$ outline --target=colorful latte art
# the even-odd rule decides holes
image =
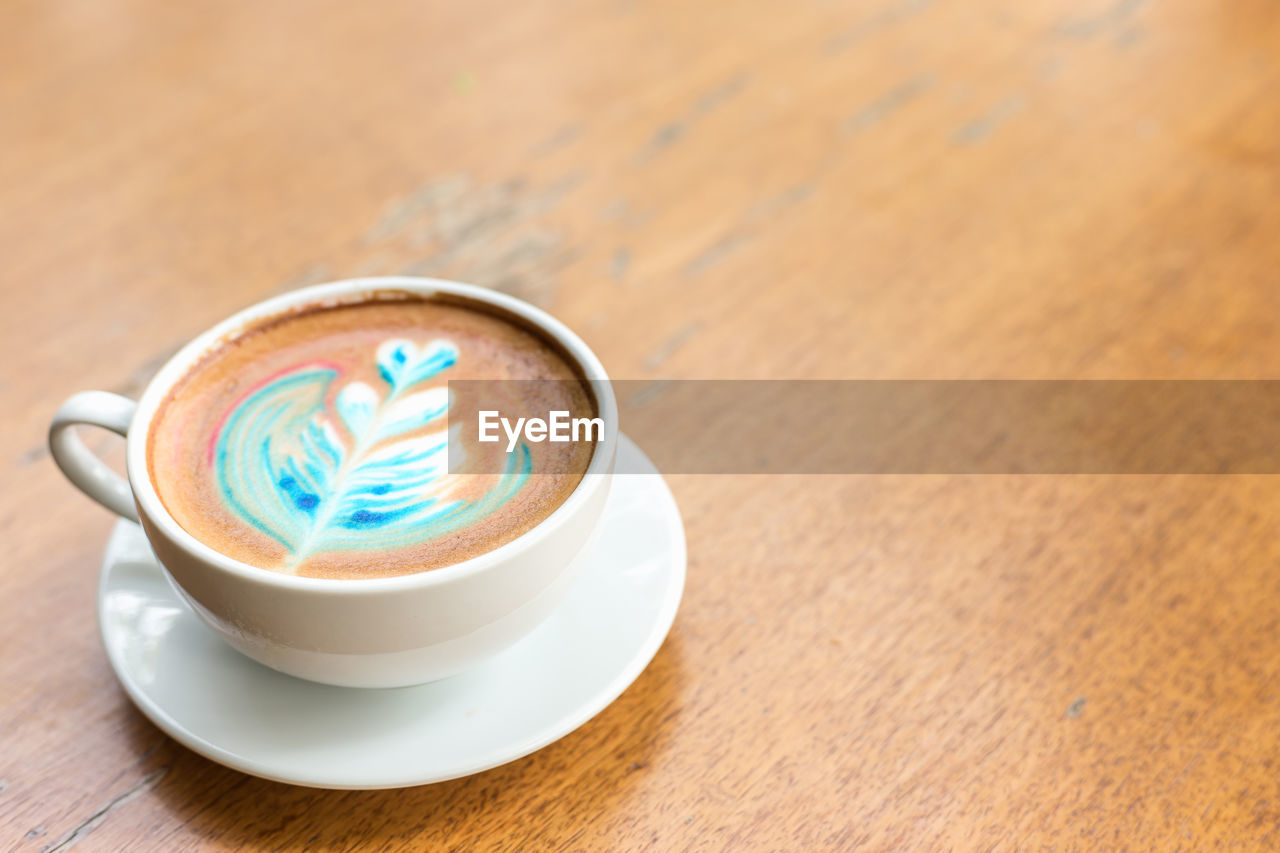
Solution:
[[[346,383],[336,395],[335,409],[344,429],[335,428],[325,404],[339,370],[325,365],[305,366],[270,380],[236,405],[210,446],[223,502],[243,520],[280,542],[297,561],[323,551],[400,548],[442,535],[491,514],[515,494],[528,479],[531,464],[526,443],[514,453],[500,482],[479,500],[452,499],[456,479],[448,478],[448,434],[444,428],[450,397],[445,387],[413,391],[457,362],[458,348],[448,340],[435,340],[421,351],[408,340],[391,340],[377,348],[377,364],[387,387],[384,393],[359,380]]]
[[[576,486],[591,458],[585,445],[521,445],[511,455],[490,445],[449,446],[450,379],[576,379],[574,372],[552,347],[529,331],[475,309],[426,301],[372,301],[287,316],[251,329],[206,356],[171,392],[154,421],[148,449],[153,481],[167,509],[190,534],[237,560],[286,573],[351,578],[406,574],[458,562],[510,541],[550,514]],[[592,415],[592,402],[579,382],[545,383],[563,399],[540,402]],[[503,457],[473,466],[488,473],[466,473],[470,455],[497,452]]]

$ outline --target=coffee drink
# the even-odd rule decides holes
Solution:
[[[591,462],[591,443],[521,443],[512,453],[502,444],[469,444],[460,463],[449,443],[450,380],[557,380],[537,383],[511,382],[512,394],[526,394],[535,386],[543,399],[508,400],[514,410],[562,410],[584,418],[596,415],[596,403],[578,368],[549,338],[515,319],[459,298],[386,291],[365,295],[362,300],[295,310],[254,324],[216,345],[173,386],[152,421],[146,449],[151,481],[166,510],[190,535],[224,555],[261,568],[307,576],[353,579],[401,575],[442,567],[491,551],[535,527],[570,496]]]

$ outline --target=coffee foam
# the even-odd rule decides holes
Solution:
[[[581,376],[554,342],[512,320],[459,301],[387,296],[358,303],[295,311],[258,323],[216,346],[176,383],[158,409],[148,437],[148,470],[164,507],[187,532],[228,557],[263,568],[309,576],[347,578],[393,576],[438,568],[485,553],[529,531],[563,503],[583,476],[593,454],[590,444],[527,444],[504,462],[483,456],[504,451],[494,445],[468,446],[466,461],[449,473],[445,446],[449,379],[545,379],[538,404],[594,417],[594,402]],[[510,406],[527,408],[530,401],[512,400]]]

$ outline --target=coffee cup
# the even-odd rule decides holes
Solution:
[[[139,523],[170,583],[197,616],[232,647],[266,666],[303,679],[348,687],[397,687],[423,683],[456,674],[513,645],[551,613],[580,574],[587,545],[597,529],[608,493],[617,447],[617,403],[602,364],[580,338],[552,316],[520,300],[476,286],[422,278],[390,277],[347,280],[293,291],[245,309],[191,341],[161,368],[136,401],[105,391],[83,391],[66,400],[51,422],[49,441],[54,460],[76,486],[118,515]],[[444,299],[511,319],[545,337],[588,384],[603,428],[577,485],[541,521],[495,548],[429,569],[386,577],[313,577],[280,572],[227,555],[184,529],[157,492],[147,443],[159,411],[194,366],[220,346],[276,317],[360,302],[391,291],[421,300]],[[126,481],[86,448],[73,426],[98,426],[126,437]]]

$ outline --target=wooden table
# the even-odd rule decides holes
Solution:
[[[1280,376],[1280,13],[1272,2],[879,0],[865,3],[458,3],[42,3],[19,0],[0,13],[0,268],[3,272],[0,533],[0,842],[15,850],[686,849],[1276,849],[1280,831],[1280,482],[1247,476],[673,476],[687,526],[690,573],[683,607],[663,651],[618,701],[578,731],[530,757],[468,779],[396,792],[323,792],[262,781],[205,761],[158,732],[119,690],[96,636],[94,579],[111,519],[62,480],[43,447],[48,418],[65,395],[90,386],[136,394],[168,353],[229,312],[289,287],[357,274],[414,272],[477,281],[537,302],[580,331],[617,378],[1255,378]]]

